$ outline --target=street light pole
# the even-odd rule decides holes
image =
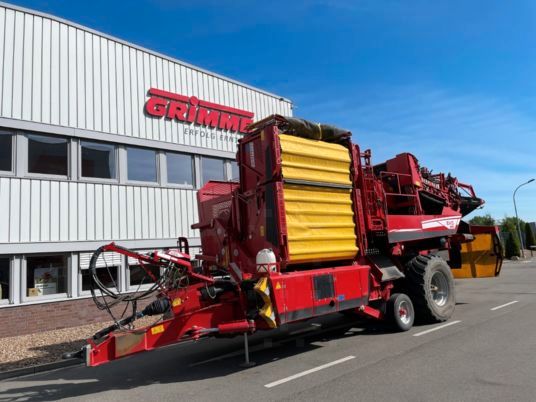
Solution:
[[[528,181],[521,184],[516,188],[513,194],[513,200],[516,217],[516,223],[519,237],[521,245],[521,250],[522,258],[524,258],[524,247],[521,229],[520,228],[519,220],[518,216],[516,203],[515,198],[516,192],[517,192],[519,188],[532,182],[536,179],[533,178],[529,180]]]

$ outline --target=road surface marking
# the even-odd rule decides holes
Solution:
[[[413,336],[417,337],[423,335],[442,329],[447,327],[461,322],[460,320],[456,320],[433,328],[414,334]]]
[[[509,302],[502,305],[497,306],[490,309],[492,311],[494,311],[510,305],[514,304],[518,302],[519,301],[515,300],[510,302]]]
[[[348,356],[343,358],[342,358],[332,362],[301,372],[285,378],[275,381],[265,385],[266,388],[274,387],[293,380],[307,375],[316,372],[347,361],[355,358],[355,356]]]

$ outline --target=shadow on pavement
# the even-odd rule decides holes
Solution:
[[[90,368],[82,367],[71,368],[0,382],[0,402],[33,400],[40,401],[53,401],[63,398],[74,398],[111,390],[126,390],[149,385],[197,381],[209,378],[223,377],[246,369],[239,366],[245,360],[242,353],[243,341],[241,337],[230,339],[209,339],[198,342],[172,346],[113,362],[103,366]],[[380,334],[388,332],[385,326],[371,325],[355,318],[334,315],[315,322],[321,322],[322,328],[317,329],[311,326],[311,322],[291,326],[265,334],[260,333],[250,337],[250,348],[257,367],[323,347],[320,343],[350,337],[365,335]]]

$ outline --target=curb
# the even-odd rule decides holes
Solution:
[[[48,363],[6,371],[0,373],[0,381],[11,378],[41,373],[65,367],[73,366],[78,365],[82,365],[83,361],[79,359],[67,359],[64,360]]]

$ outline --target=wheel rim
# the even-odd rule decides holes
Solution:
[[[447,303],[449,296],[449,290],[448,281],[445,275],[441,271],[437,271],[432,275],[431,282],[431,289],[432,299],[434,303],[438,306],[442,307]]]
[[[409,324],[411,320],[411,316],[409,304],[405,301],[401,301],[399,305],[398,313],[400,318],[400,321],[405,325]]]

